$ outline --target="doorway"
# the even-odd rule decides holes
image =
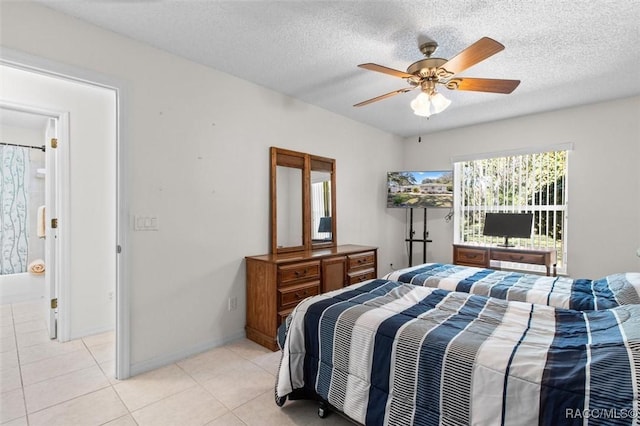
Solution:
[[[117,255],[120,251],[122,238],[118,235],[119,206],[118,197],[118,108],[119,94],[117,88],[61,75],[54,70],[44,71],[35,65],[37,58],[17,63],[3,56],[0,63],[3,90],[0,99],[3,105],[26,110],[48,111],[50,118],[57,120],[52,124],[58,143],[56,165],[56,189],[53,198],[46,200],[57,217],[49,215],[48,219],[57,219],[54,238],[56,245],[49,257],[57,267],[51,275],[54,283],[51,288],[57,302],[50,312],[57,312],[58,328],[58,341],[72,340],[111,330],[116,332],[115,376],[120,379],[128,378],[128,345],[119,343],[128,342],[127,313],[124,309],[116,309],[119,303],[126,300],[119,281],[121,261]]]
[[[0,295],[2,304],[41,299],[42,317],[46,320],[47,334],[51,339],[57,339],[56,313],[57,309],[51,301],[56,301],[58,279],[56,278],[59,268],[56,259],[58,237],[54,219],[46,218],[56,218],[57,192],[61,190],[57,184],[57,158],[56,149],[60,124],[60,115],[47,111],[10,105],[0,102],[0,155],[1,159],[0,172],[2,179],[0,188],[2,232],[0,240],[2,245]]]

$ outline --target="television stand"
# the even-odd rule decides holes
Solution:
[[[518,263],[544,265],[546,269],[546,276],[556,276],[556,250],[551,248],[546,249],[542,248],[537,249],[533,249],[517,247],[503,247],[475,244],[453,244],[453,264],[460,265],[487,268],[491,267],[490,260]]]
[[[423,239],[414,239],[413,237],[415,233],[413,226],[413,208],[410,208],[410,226],[409,237],[404,241],[409,243],[409,255],[408,266],[411,267],[412,265],[413,251],[413,243],[418,242],[423,243],[423,264],[426,263],[427,243],[432,242],[432,240],[428,239],[427,222],[427,208],[424,208],[423,227]]]
[[[511,247],[515,247],[515,245],[509,243],[509,237],[507,236],[505,236],[504,244],[497,244],[498,247],[503,247],[507,248]]]

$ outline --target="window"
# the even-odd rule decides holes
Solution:
[[[330,192],[329,181],[322,181],[311,184],[312,212],[311,210],[312,220],[312,241],[324,241],[328,238],[330,239],[331,228],[330,207]]]
[[[455,195],[454,206],[455,213],[454,242],[459,243],[475,242],[485,244],[499,243],[501,238],[482,236],[485,212],[532,212],[534,216],[534,226],[532,239],[509,239],[517,245],[538,248],[555,248],[557,252],[558,272],[566,272],[567,189],[567,162],[569,149],[565,146],[556,149],[538,153],[493,154],[481,159],[466,159],[454,162]],[[529,266],[530,270],[538,266]]]

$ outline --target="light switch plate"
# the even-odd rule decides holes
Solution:
[[[134,218],[134,231],[155,231],[159,230],[159,220],[157,216],[140,216],[136,215]]]

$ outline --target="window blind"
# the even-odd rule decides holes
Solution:
[[[557,252],[559,271],[566,271],[567,190],[567,163],[569,149],[542,152],[530,152],[496,156],[455,162],[454,167],[455,196],[454,201],[455,218],[454,225],[454,241],[458,243],[474,242],[484,244],[494,244],[498,242],[497,237],[483,236],[484,218],[487,212],[510,212],[517,213],[532,212],[534,216],[534,232],[530,239],[511,239],[516,245],[535,248],[555,248]]]

